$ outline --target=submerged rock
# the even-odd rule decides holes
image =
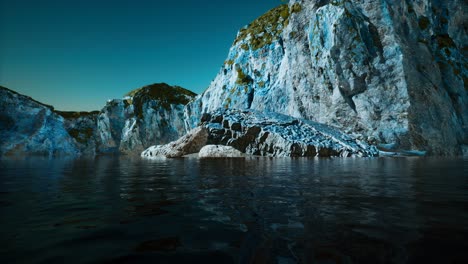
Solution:
[[[216,145],[207,145],[202,148],[198,154],[199,159],[200,158],[231,158],[242,157],[246,156],[243,153],[236,149],[230,146]]]
[[[275,8],[240,30],[219,73],[206,91],[186,107],[187,126],[195,127],[203,113],[209,113],[219,108],[236,108],[279,113],[331,125],[372,144],[393,144],[398,149],[415,149],[425,151],[430,155],[462,155],[461,145],[468,143],[468,73],[466,20],[468,22],[466,1],[456,0],[449,1],[415,0],[389,2],[385,0],[362,0],[306,1],[292,0],[288,4]]]

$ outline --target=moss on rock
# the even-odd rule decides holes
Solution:
[[[296,2],[297,3],[294,3],[291,7],[291,13],[297,13],[302,11],[302,7],[301,4]]]
[[[252,50],[256,50],[272,43],[279,38],[280,35],[284,28],[288,25],[290,12],[289,8],[287,4],[283,4],[269,11],[248,25],[248,27],[241,30],[240,31],[238,36],[234,43],[235,44],[241,41],[249,39],[248,38],[250,35],[250,46]]]
[[[240,67],[236,69],[237,71],[238,76],[236,82],[236,84],[243,85],[248,85],[253,83],[253,79],[248,75],[244,73]]]

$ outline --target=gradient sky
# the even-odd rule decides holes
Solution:
[[[121,98],[126,92],[152,83],[163,82],[173,85],[179,85],[198,93],[202,92],[217,74],[239,29],[270,9],[281,4],[281,0],[238,0],[234,1],[192,0],[151,1],[121,0],[0,0],[0,85],[30,96],[39,101],[51,105],[60,110],[96,110],[102,108],[107,100],[113,98]]]

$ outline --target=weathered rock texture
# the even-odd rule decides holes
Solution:
[[[246,154],[265,156],[286,157],[313,157],[318,156],[323,157],[338,156],[347,157],[354,156],[365,157],[378,155],[376,148],[368,145],[340,132],[332,127],[314,122],[274,113],[262,113],[257,111],[225,110],[219,110],[209,114],[205,114],[202,119],[202,125],[208,129],[208,144],[215,144],[231,146]]]
[[[221,107],[277,112],[334,126],[371,143],[391,145],[395,149],[412,149],[423,150],[432,155],[461,155],[462,145],[468,143],[467,49],[468,2],[459,0],[442,1],[436,0],[407,0],[403,1],[377,0],[348,1],[344,0],[291,0],[289,4],[274,9],[240,30],[223,66],[209,88],[186,108],[187,126],[194,127],[203,113],[209,113]]]

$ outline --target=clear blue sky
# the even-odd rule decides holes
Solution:
[[[204,0],[140,0],[0,0],[0,85],[32,97],[44,103],[50,104],[61,110],[96,110],[103,107],[107,99],[120,98],[128,91],[151,83],[162,82],[185,87],[199,94],[207,87],[218,72],[239,29],[270,9],[281,4],[281,0],[246,0],[226,1]]]

